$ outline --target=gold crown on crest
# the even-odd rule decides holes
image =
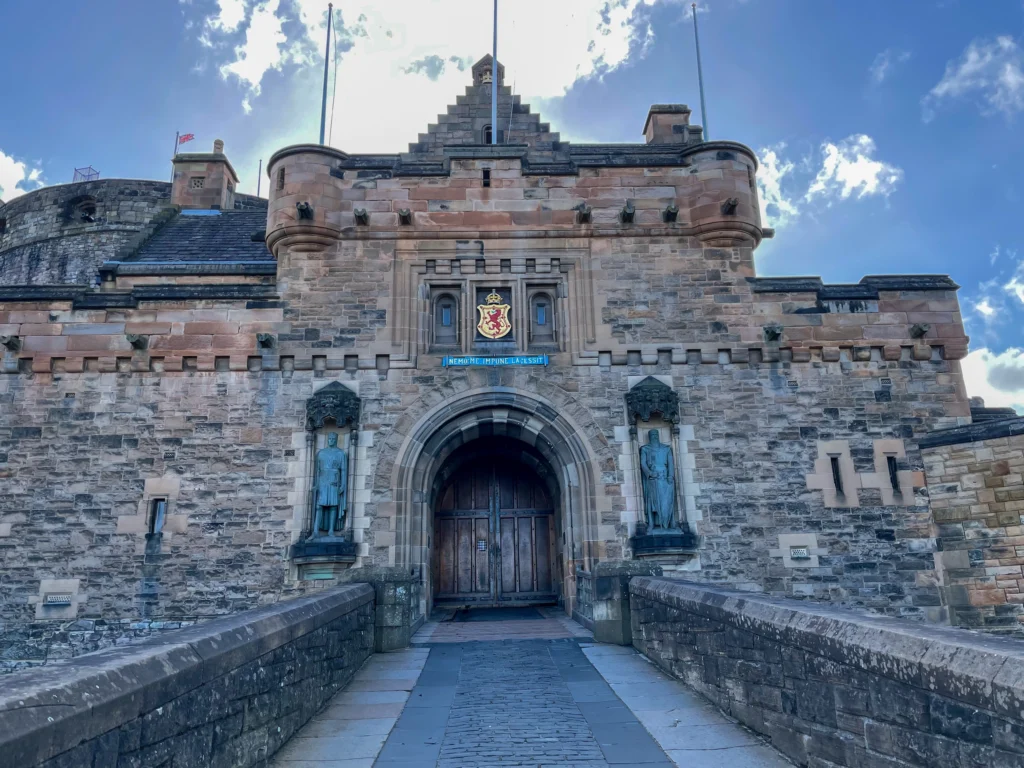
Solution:
[[[486,304],[498,304],[502,302],[502,296],[495,291],[492,291],[486,298]]]

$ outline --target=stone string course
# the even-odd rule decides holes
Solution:
[[[950,766],[965,768],[1009,768],[1024,765],[1024,668],[1018,642],[956,630],[928,627],[831,608],[751,596],[696,584],[636,576],[631,582],[631,610],[634,646],[665,671],[677,677],[734,718],[765,737],[798,765],[810,768],[900,768]]]
[[[241,768],[266,765],[269,758],[346,684],[374,649],[373,589],[364,584],[351,585],[179,630],[128,647],[107,649],[70,661],[5,677],[0,700],[0,763],[21,768],[134,768],[172,764],[177,768]]]

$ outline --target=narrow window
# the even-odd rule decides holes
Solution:
[[[285,183],[285,169],[281,168],[278,173],[277,180],[277,190],[283,190]]]
[[[483,128],[483,144],[492,144],[492,128],[489,124]]]
[[[482,183],[483,187],[491,187],[491,179],[490,170],[486,169],[483,172],[483,181]]]
[[[451,347],[458,345],[458,327],[457,323],[458,307],[455,297],[449,294],[443,294],[436,299],[433,314],[433,344],[445,347]]]
[[[166,515],[167,501],[165,498],[153,498],[150,503],[149,526],[149,533],[153,534],[161,532],[164,525]]]
[[[0,235],[3,235],[6,231],[7,226],[7,222],[6,218],[0,218]]]
[[[844,494],[839,462],[839,457],[835,456],[830,456],[830,461],[834,486],[837,494],[842,495]]]
[[[555,340],[554,315],[552,309],[552,299],[547,293],[539,293],[531,297],[530,330],[530,341],[534,344],[553,344]]]
[[[887,465],[891,487],[895,493],[900,493],[900,488],[897,467],[897,462],[896,457],[891,455],[886,457]]]

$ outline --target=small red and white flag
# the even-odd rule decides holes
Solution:
[[[180,136],[178,143],[180,145],[190,141],[194,139],[195,137],[193,133],[188,133]]]

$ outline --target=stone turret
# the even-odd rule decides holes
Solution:
[[[237,175],[224,152],[224,142],[218,138],[214,143],[212,153],[179,153],[173,159],[173,178],[172,203],[186,209],[212,209],[229,210],[234,207],[235,190],[239,180]]]

